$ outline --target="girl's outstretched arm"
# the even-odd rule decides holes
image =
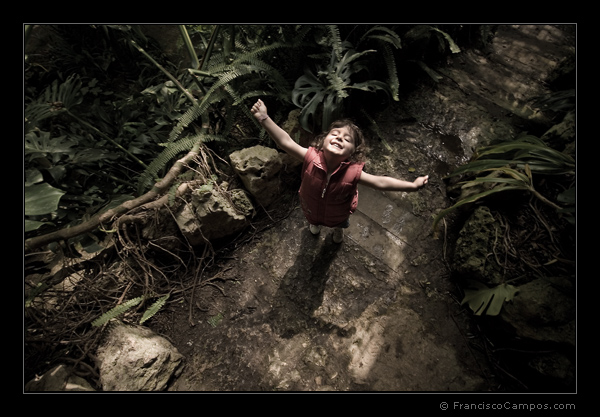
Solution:
[[[419,177],[412,182],[397,179],[392,177],[372,175],[362,171],[359,183],[363,184],[372,188],[390,191],[417,191],[423,187],[428,181],[428,175]]]
[[[260,99],[251,107],[251,112],[254,116],[262,125],[270,136],[276,143],[278,147],[296,159],[303,160],[307,150],[296,142],[268,116],[267,109],[264,103]]]

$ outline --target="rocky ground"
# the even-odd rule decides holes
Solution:
[[[170,311],[168,322],[172,326],[167,333],[188,360],[186,370],[171,390],[252,390],[321,390],[474,391],[491,389],[484,360],[467,346],[470,334],[468,313],[460,308],[450,294],[453,290],[443,262],[443,240],[433,241],[427,226],[427,217],[416,217],[410,203],[405,208],[369,190],[362,190],[361,199],[375,202],[367,213],[361,211],[356,214],[343,244],[335,244],[326,230],[316,237],[309,233],[300,209],[292,207],[288,217],[228,256],[230,260],[221,265],[215,286],[206,286],[197,294],[193,328],[187,323],[188,311],[183,304],[181,311]]]
[[[431,232],[432,218],[438,211],[450,205],[442,177],[469,158],[475,146],[496,137],[518,133],[543,122],[527,102],[545,90],[544,79],[574,47],[573,35],[551,26],[502,26],[487,53],[471,51],[453,57],[441,83],[412,92],[403,103],[390,107],[376,119],[390,149],[373,137],[366,172],[410,179],[422,174],[430,174],[430,184],[418,193],[385,193],[361,187],[358,210],[353,216],[343,244],[332,243],[330,230],[324,229],[319,236],[310,235],[296,199],[297,179],[284,182],[278,207],[269,211],[270,227],[248,231],[242,243],[221,253],[213,269],[204,271],[204,280],[211,280],[197,291],[191,303],[171,304],[148,325],[168,338],[186,358],[184,372],[168,389],[172,391],[450,391],[484,392],[523,389],[519,384],[509,385],[491,364],[478,339],[484,337],[474,323],[468,309],[460,306],[460,292],[451,281],[446,258],[452,224],[444,222],[437,240]]]

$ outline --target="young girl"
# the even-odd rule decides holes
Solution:
[[[358,201],[358,183],[377,189],[392,191],[417,191],[428,182],[428,176],[418,177],[413,183],[391,177],[371,175],[363,171],[364,139],[361,130],[348,120],[341,120],[333,123],[328,131],[318,136],[313,147],[306,148],[295,142],[288,134],[269,118],[265,104],[259,99],[250,110],[280,148],[287,153],[303,162],[299,194],[303,212],[309,223],[310,232],[318,234],[322,226],[334,228],[333,241],[340,244],[343,239],[343,229],[349,227],[349,216],[355,211]]]

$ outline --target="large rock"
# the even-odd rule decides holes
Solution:
[[[500,316],[502,320],[513,328],[517,336],[541,342],[552,342],[575,346],[575,333],[576,329],[575,314],[575,298],[568,293],[573,291],[570,283],[563,279],[555,278],[540,278],[519,286],[519,293],[514,298],[512,303],[506,303]]]
[[[227,191],[227,183],[222,183],[217,187],[211,184],[200,187],[192,192],[191,202],[185,205],[181,211],[175,215],[175,219],[182,233],[192,245],[201,244],[211,240],[225,237],[233,234],[243,229],[248,224],[248,217],[254,212],[254,207],[243,190],[238,189]]]
[[[484,206],[477,207],[470,217],[465,223],[456,242],[455,252],[453,261],[455,270],[465,279],[473,279],[487,284],[491,286],[502,283],[502,276],[495,262],[489,260],[488,254],[492,252],[493,242],[496,234],[495,225],[495,220],[488,207]]]
[[[239,177],[248,191],[251,193],[258,203],[264,207],[269,206],[277,197],[280,193],[280,185],[279,174],[283,165],[281,157],[276,149],[259,145],[237,151],[230,154],[230,159],[232,167]]]
[[[299,121],[299,117],[303,109],[294,109],[288,114],[288,118],[285,120],[281,126],[283,130],[289,134],[291,138],[302,146],[307,147],[313,142],[315,135],[303,129]]]
[[[183,357],[173,345],[166,339],[154,333],[149,329],[144,327],[115,323],[110,325],[107,335],[97,351],[97,364],[100,374],[100,380],[104,391],[161,391],[165,390],[170,379],[181,374]]]

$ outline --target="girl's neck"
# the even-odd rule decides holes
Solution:
[[[324,151],[323,154],[327,170],[328,175],[330,175],[347,159],[337,157],[337,156],[329,154],[327,151]]]

